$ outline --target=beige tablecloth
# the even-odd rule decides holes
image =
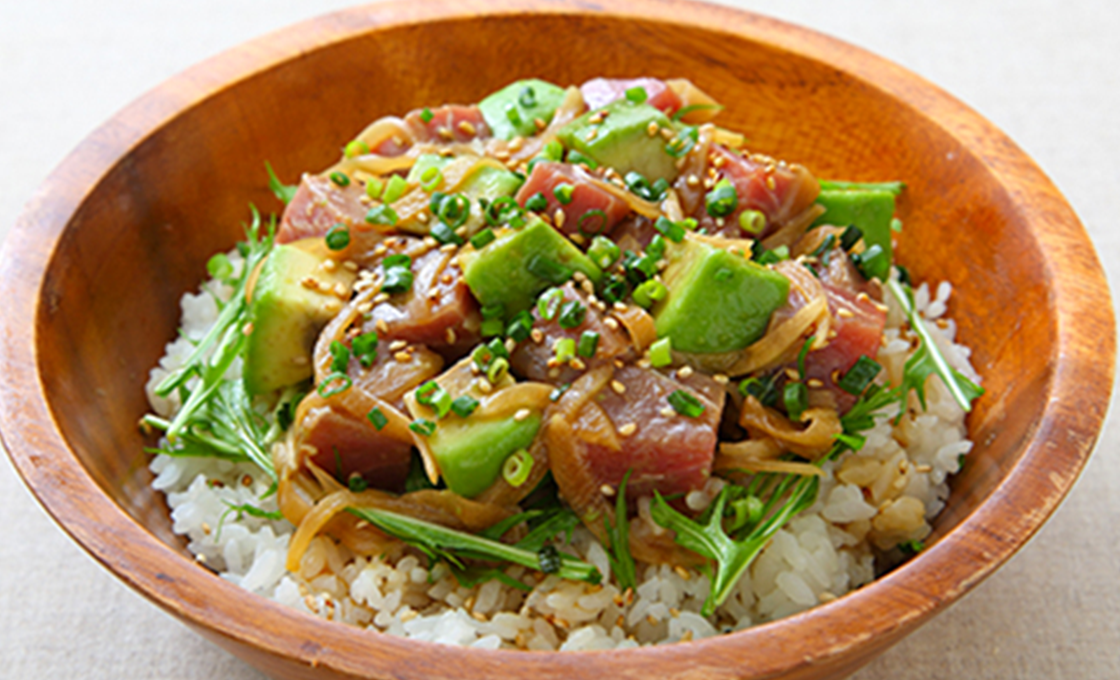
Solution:
[[[1120,125],[1120,4],[1109,0],[998,0],[920,0],[743,0],[731,3],[816,28],[897,61],[950,91],[1011,135],[1058,184],[1086,224],[1115,288],[1120,271]],[[191,0],[183,3],[164,0],[5,0],[0,3],[0,228],[6,231],[42,179],[92,129],[141,93],[202,58],[283,25],[346,5],[345,0]],[[1082,479],[1048,525],[1016,558],[962,601],[857,674],[860,680],[938,678],[1120,678],[1120,589],[1116,585],[1120,508],[1120,427],[1112,417]],[[0,676],[16,678],[260,678],[256,671],[203,640],[113,579],[55,527],[5,462],[0,462]]]

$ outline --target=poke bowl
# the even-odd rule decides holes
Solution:
[[[126,110],[78,150],[28,210],[8,245],[4,281],[17,305],[5,319],[9,387],[0,429],[17,467],[52,515],[93,555],[141,593],[265,671],[281,677],[344,677],[637,673],[731,677],[826,677],[848,673],[968,590],[1021,546],[1061,500],[1084,463],[1103,417],[1111,377],[1112,325],[1103,277],[1076,218],[1042,174],[998,131],[943,93],[896,67],[818,35],[730,10],[691,5],[683,24],[677,3],[634,3],[608,11],[588,11],[560,3],[501,3],[468,9],[433,3],[422,6],[388,5],[352,10],[303,25],[202,64]],[[727,635],[645,648],[592,653],[468,650],[372,634],[313,618],[254,596],[200,567],[175,533],[162,495],[154,492],[138,421],[148,409],[143,385],[178,324],[178,298],[203,280],[210,256],[242,239],[247,204],[274,206],[261,170],[266,159],[284,179],[332,164],[341,146],[373,119],[444,102],[475,102],[513,81],[530,77],[577,86],[593,77],[687,77],[725,105],[718,124],[747,133],[751,150],[802,163],[821,176],[868,182],[901,178],[907,186],[896,207],[905,228],[895,236],[897,259],[916,281],[952,281],[950,310],[986,391],[969,417],[969,438],[976,443],[919,555],[854,592],[802,613]],[[555,62],[540,36],[563,41],[577,57]],[[452,48],[463,60],[441,59]],[[1101,371],[1100,337],[1108,370]]]

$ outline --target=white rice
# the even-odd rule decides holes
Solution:
[[[490,649],[571,650],[612,649],[706,637],[787,616],[841,596],[875,579],[875,557],[905,541],[926,539],[948,495],[947,477],[958,470],[960,457],[971,450],[961,410],[938,379],[926,382],[927,411],[922,413],[913,394],[910,411],[896,427],[884,418],[868,433],[865,447],[826,464],[817,502],[777,533],[713,618],[699,615],[708,591],[708,577],[679,567],[639,565],[639,585],[627,600],[611,582],[608,555],[584,528],[577,529],[568,550],[595,565],[604,575],[603,586],[566,581],[511,565],[504,573],[532,588],[528,593],[493,580],[468,589],[460,586],[444,564],[428,568],[426,561],[405,550],[376,559],[358,558],[326,536],[314,538],[296,574],[284,570],[292,524],[235,513],[229,507],[248,504],[275,512],[275,499],[262,500],[270,480],[249,464],[158,455],[152,460],[153,487],[167,495],[175,532],[189,538],[188,548],[200,561],[229,581],[282,603],[327,618],[411,638]],[[915,302],[951,366],[978,383],[967,348],[954,342],[956,326],[944,316],[952,286],[942,282],[933,292],[925,283],[915,290]],[[904,317],[892,300],[883,344],[878,359],[892,383],[898,382],[913,339],[899,329]],[[151,388],[190,353],[191,343],[181,338],[171,343],[147,384],[153,411],[168,417],[178,406],[177,400],[155,398]],[[218,313],[212,294],[184,295],[182,324],[187,338],[198,339]],[[694,509],[704,508],[723,483],[714,478],[704,490],[690,494],[685,502]],[[649,517],[649,500],[641,499],[638,513]],[[214,294],[228,297],[229,290],[215,285]]]

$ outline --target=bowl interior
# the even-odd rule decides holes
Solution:
[[[507,8],[487,17],[434,2],[426,9],[395,5],[348,11],[248,46],[194,69],[122,113],[63,166],[51,181],[72,188],[85,176],[97,180],[69,194],[73,212],[51,215],[60,230],[35,301],[36,365],[50,411],[72,454],[113,502],[166,545],[182,551],[161,496],[152,492],[138,419],[147,409],[143,383],[178,325],[179,297],[203,279],[207,257],[239,240],[252,203],[266,213],[282,209],[266,188],[265,160],[288,182],[332,163],[343,145],[372,119],[437,102],[472,102],[516,78],[536,76],[567,86],[595,76],[688,77],[726,105],[717,122],[747,135],[750,149],[806,165],[820,178],[906,181],[899,211],[905,228],[898,236],[898,258],[918,280],[953,282],[951,312],[989,393],[978,403],[969,428],[977,446],[935,526],[938,539],[962,524],[1006,482],[1044,418],[1060,353],[1052,255],[1038,237],[1041,222],[1078,224],[1066,207],[1044,216],[1024,205],[1020,187],[1006,181],[1015,164],[992,165],[992,144],[977,141],[994,131],[945,95],[896,67],[812,33],[728,10],[691,6],[688,23],[674,23],[671,3],[631,3],[614,14],[555,3],[539,13]],[[1038,172],[1002,135],[995,142],[1029,174]],[[947,124],[942,112],[960,110],[964,122]],[[905,631],[899,630],[871,646],[881,647]]]

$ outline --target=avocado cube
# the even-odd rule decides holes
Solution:
[[[651,126],[655,125],[660,129],[676,130],[674,124],[659,110],[647,104],[636,104],[626,99],[619,99],[598,110],[586,114],[564,126],[557,135],[566,148],[577,150],[601,165],[612,167],[624,176],[630,172],[638,172],[652,182],[661,179],[672,181],[677,175],[676,160],[666,149],[667,141],[659,134],[650,135]]]
[[[822,189],[816,202],[825,208],[825,212],[813,222],[813,227],[824,224],[842,227],[853,225],[862,230],[865,246],[878,245],[890,259],[892,254],[891,241],[891,224],[895,210],[895,194],[889,190],[873,189]]]
[[[250,312],[251,326],[244,357],[243,378],[246,390],[252,395],[265,394],[300,382],[312,376],[311,354],[315,341],[323,326],[341,310],[342,301],[330,291],[340,284],[349,290],[357,275],[342,267],[335,267],[330,270],[323,266],[329,255],[320,237],[276,246],[262,265],[251,290]],[[304,286],[303,281],[309,278],[319,282],[315,288]]]
[[[469,245],[460,250],[459,261],[466,282],[472,293],[482,306],[501,305],[508,316],[529,308],[540,293],[548,287],[564,283],[574,271],[581,271],[597,284],[602,277],[601,270],[565,236],[536,216],[531,216],[526,225],[520,229],[504,228],[497,231],[495,240],[479,250]]]
[[[518,81],[488,96],[479,103],[479,108],[494,137],[509,140],[516,136],[532,136],[539,131],[535,122],[538,118],[546,124],[550,123],[566,92],[562,88],[542,80],[530,79]]]
[[[414,185],[419,184],[425,172],[431,168],[435,168],[441,170],[451,162],[452,158],[434,154],[421,154],[417,158],[406,178],[409,185]]]
[[[530,447],[541,425],[541,413],[535,412],[519,421],[513,416],[497,419],[459,418],[451,417],[440,421],[436,429],[429,439],[429,446],[439,466],[441,476],[451,491],[466,498],[473,498],[487,489],[496,481],[507,458],[518,450]]]
[[[663,275],[669,295],[652,310],[658,337],[670,337],[673,349],[693,353],[719,353],[740,350],[757,341],[765,332],[772,313],[787,301],[790,282],[782,275],[741,256],[687,237],[681,244],[673,244],[669,252],[670,262]]]

